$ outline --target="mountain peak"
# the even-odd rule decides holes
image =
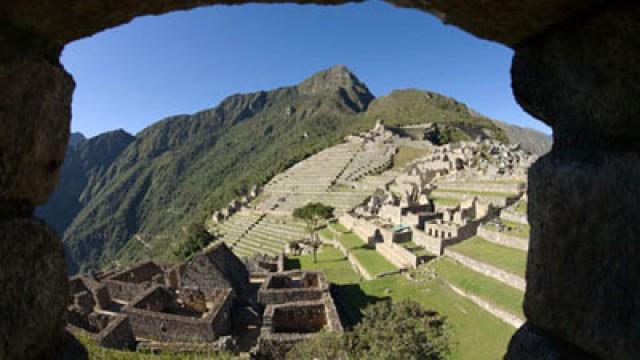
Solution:
[[[328,69],[318,72],[302,82],[298,87],[299,91],[304,94],[316,95],[323,94],[338,94],[345,102],[350,107],[356,112],[364,111],[368,106],[374,97],[365,84],[361,81],[344,65],[337,65]]]

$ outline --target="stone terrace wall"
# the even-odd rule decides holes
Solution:
[[[524,183],[520,182],[507,183],[482,181],[481,182],[471,181],[443,181],[437,183],[437,188],[446,191],[447,189],[456,190],[460,190],[482,192],[512,193],[517,194],[524,191]]]
[[[443,255],[443,239],[434,237],[428,235],[423,231],[414,227],[413,230],[413,241],[418,245],[423,246],[427,250],[432,253],[438,255]]]
[[[498,318],[504,322],[516,328],[520,327],[524,324],[524,320],[519,317],[504,310],[498,307],[479,297],[465,291],[448,282],[443,280],[448,287],[457,294],[466,298]]]
[[[489,230],[482,226],[480,226],[477,231],[477,235],[489,241],[499,245],[502,245],[521,250],[528,251],[529,247],[529,241],[525,239],[503,233],[493,231]]]
[[[480,273],[493,278],[519,290],[524,291],[526,286],[525,280],[518,276],[485,263],[477,261],[461,254],[450,249],[445,249],[444,253],[451,258],[469,268]]]
[[[500,214],[500,218],[505,220],[514,222],[522,224],[528,224],[527,214],[525,213],[519,213],[512,211],[511,211],[507,208],[508,209],[503,209]]]
[[[418,257],[414,254],[403,247],[394,243],[390,242],[391,243],[386,242],[382,243],[376,243],[376,250],[388,260],[396,266],[400,268],[416,268],[418,264]]]
[[[273,304],[280,304],[297,301],[311,301],[321,299],[329,290],[329,286],[323,274],[319,272],[313,272],[309,273],[305,272],[301,273],[296,271],[294,272],[270,274],[262,284],[258,292],[258,302],[264,305]],[[300,276],[304,277],[308,275],[312,275],[317,276],[318,285],[316,286],[305,288],[300,287],[296,288],[292,287],[275,288],[271,287],[277,278],[285,276],[285,279],[294,276]]]
[[[164,313],[143,309],[142,306],[150,306],[156,309],[163,300],[157,299],[155,295],[166,290],[158,285],[140,296],[131,304],[122,309],[129,317],[133,329],[136,336],[162,342],[186,342],[201,343],[214,341],[221,335],[225,334],[230,327],[230,318],[228,314],[232,305],[232,290],[228,289],[222,301],[202,318],[197,318]]]

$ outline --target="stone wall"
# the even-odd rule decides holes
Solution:
[[[640,247],[637,242],[640,224],[637,220],[639,192],[636,179],[640,178],[638,109],[640,41],[640,5],[631,1],[575,0],[468,1],[459,0],[411,1],[391,0],[399,6],[416,8],[434,13],[443,20],[483,38],[503,43],[516,49],[511,72],[515,100],[530,114],[553,127],[554,149],[538,161],[529,172],[529,218],[532,228],[525,301],[528,324],[515,335],[506,358],[522,360],[536,358],[635,358],[640,351],[636,328],[640,318],[637,276],[640,271]],[[69,134],[73,80],[58,61],[65,44],[128,22],[136,17],[222,2],[218,0],[83,2],[81,6],[67,0],[55,1],[5,1],[0,12],[0,78],[3,84],[0,95],[0,170],[0,252],[3,256],[0,282],[5,290],[2,299],[7,316],[0,325],[0,349],[0,358],[17,359],[68,356],[74,345],[64,331],[64,311],[69,294],[63,245],[59,237],[44,224],[33,217],[34,206],[45,203],[56,184],[64,157]],[[74,358],[87,356],[75,353]]]
[[[117,349],[135,349],[136,341],[128,317],[122,313],[114,316],[105,329],[98,334],[95,339],[97,344],[103,347]]]
[[[160,342],[186,342],[201,343],[214,341],[220,336],[225,334],[230,329],[230,317],[229,313],[233,302],[232,289],[226,289],[219,302],[215,304],[214,308],[201,317],[192,317],[161,312],[167,305],[169,295],[163,295],[167,290],[157,285],[138,297],[129,305],[124,308],[123,312],[128,315],[134,332],[136,336]]]
[[[444,247],[443,246],[443,239],[434,237],[428,235],[423,231],[414,227],[413,230],[413,242],[423,247],[430,252],[437,255],[442,255]]]
[[[388,260],[392,263],[399,268],[416,268],[418,264],[418,257],[414,254],[403,247],[394,243],[389,243],[385,242],[376,244],[376,250]]]
[[[274,304],[280,304],[297,301],[311,301],[321,299],[329,290],[329,285],[322,272],[305,272],[293,271],[291,272],[270,274],[262,284],[258,292],[258,302],[263,305]],[[306,286],[304,283],[305,279],[310,277],[315,277],[314,284]],[[281,284],[275,284],[281,282],[281,280],[285,281]],[[300,278],[300,280],[294,280],[294,278]]]
[[[323,327],[328,331],[343,331],[339,316],[331,296],[327,294],[321,300],[289,303],[276,305],[268,305],[265,309],[258,347],[258,353],[271,359],[284,359],[287,352],[297,343],[315,335]]]
[[[437,189],[445,191],[448,189],[453,190],[459,190],[479,192],[490,192],[519,194],[523,192],[525,184],[521,182],[506,183],[498,181],[494,182],[484,181],[480,182],[470,181],[445,181],[437,183]]]
[[[461,254],[450,249],[445,249],[444,254],[465,266],[479,273],[493,278],[519,290],[524,291],[526,286],[525,280],[519,276],[510,273],[506,271],[482,262],[477,261]]]
[[[485,239],[486,240],[496,244],[506,246],[524,251],[528,251],[529,247],[529,241],[525,239],[504,233],[492,231],[485,227],[481,226],[477,230],[477,235]]]
[[[525,213],[520,213],[513,211],[512,211],[507,208],[508,209],[503,209],[500,213],[500,218],[509,221],[522,224],[528,224],[527,214]]]
[[[448,282],[443,280],[448,287],[457,294],[466,298],[504,322],[516,328],[520,327],[524,324],[524,320],[517,316],[492,304],[480,297],[474,295],[463,290]]]

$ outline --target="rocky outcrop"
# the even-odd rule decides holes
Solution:
[[[529,193],[528,214],[531,230],[524,309],[530,329],[550,337],[549,341],[574,346],[594,356],[607,359],[636,359],[640,350],[638,327],[640,321],[640,289],[636,279],[640,273],[640,245],[640,224],[637,220],[640,209],[638,180],[640,176],[640,128],[636,115],[640,109],[636,99],[640,93],[639,42],[640,6],[636,4],[613,7],[587,18],[569,23],[517,49],[512,70],[514,92],[519,103],[528,111],[554,128],[554,143],[552,151],[538,160],[529,171]],[[522,342],[528,340],[521,334],[529,330],[522,330],[512,341],[507,359],[533,358],[526,354],[533,349]]]

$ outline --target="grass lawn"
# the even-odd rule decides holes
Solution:
[[[505,352],[510,338],[515,330],[469,301],[452,292],[440,280],[428,281],[420,281],[408,280],[402,275],[395,275],[376,280],[348,283],[344,280],[358,278],[357,274],[347,275],[348,269],[338,273],[336,281],[334,269],[339,261],[319,261],[316,265],[312,262],[310,254],[298,258],[298,264],[304,269],[317,269],[325,271],[330,281],[339,283],[336,293],[340,300],[347,308],[349,316],[346,320],[348,326],[359,320],[360,310],[370,304],[389,297],[395,300],[410,299],[417,301],[427,308],[433,309],[445,315],[450,328],[452,353],[447,358],[451,360],[493,360],[501,359]],[[341,260],[344,264],[348,265],[347,260]]]
[[[459,205],[461,201],[458,199],[449,198],[433,196],[430,196],[430,199],[433,200],[434,204],[437,206],[455,206]]]
[[[450,249],[460,253],[471,258],[494,266],[512,273],[519,276],[524,277],[526,268],[527,252],[495,244],[476,236],[453,246]]]
[[[409,242],[405,242],[397,243],[417,256],[434,256],[434,255],[423,247],[418,245],[411,241],[407,241]]]
[[[443,258],[430,265],[441,277],[460,288],[478,296],[514,314],[524,318],[522,307],[524,293],[498,281],[475,272],[447,258]]]
[[[503,224],[512,228],[513,229],[507,233],[509,233],[514,235],[515,236],[527,239],[530,237],[530,226],[531,225],[518,223],[501,219],[501,221]]]
[[[471,190],[452,189],[448,189],[444,188],[445,189],[439,189],[433,190],[437,197],[438,192],[444,192],[455,193],[468,194],[482,196],[508,197],[516,196],[516,193],[502,192],[490,192]]]
[[[341,284],[355,283],[360,281],[360,275],[355,272],[351,265],[340,251],[332,246],[324,246],[317,252],[317,263],[314,263],[312,255],[290,257],[288,260],[287,268],[301,268],[307,270],[317,270],[324,271],[326,276],[334,283]]]
[[[526,214],[527,212],[527,201],[521,200],[517,202],[513,208],[514,211],[521,214]]]
[[[97,345],[94,340],[81,334],[74,334],[79,341],[84,345],[87,350],[89,359],[92,360],[201,360],[205,359],[218,360],[229,360],[233,359],[233,355],[215,352],[207,353],[180,353],[164,352],[159,354],[131,351],[123,351],[104,348]]]
[[[397,169],[402,168],[412,161],[418,158],[423,157],[429,154],[431,150],[417,148],[406,146],[400,146],[397,152],[394,157],[394,162],[393,169]]]
[[[343,233],[349,232],[349,231],[346,227],[341,224],[337,222],[334,223],[332,223],[328,225],[332,227],[336,230]]]
[[[375,250],[362,247],[360,248],[352,249],[351,252],[364,268],[371,274],[375,276],[382,273],[393,272],[399,269],[392,264],[383,256]]]
[[[398,270],[396,267],[374,249],[364,247],[365,242],[353,233],[347,233],[339,236],[338,241],[347,248],[360,263],[370,274],[374,275]],[[324,229],[320,231],[320,235],[332,240],[334,235],[329,229]]]

